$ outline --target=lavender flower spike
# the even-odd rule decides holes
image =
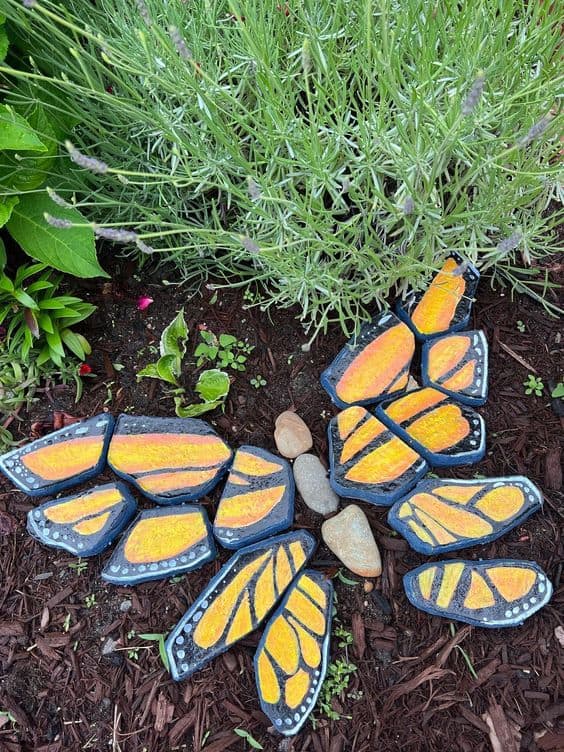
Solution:
[[[474,111],[479,103],[483,93],[485,82],[485,76],[483,71],[479,71],[477,76],[473,83],[471,88],[466,97],[462,105],[461,110],[463,116],[467,117]]]
[[[22,5],[26,8],[30,9],[34,8],[37,4],[36,0],[22,0]]]
[[[72,205],[68,202],[55,191],[51,188],[47,186],[47,192],[52,201],[59,206],[63,208],[72,208]]]
[[[107,228],[94,225],[94,232],[96,237],[119,243],[127,244],[128,243],[136,243],[138,240],[138,236],[136,232],[117,228]]]
[[[522,239],[522,235],[520,231],[515,231],[509,236],[503,239],[497,244],[496,249],[500,254],[506,254],[518,247]]]
[[[79,166],[98,174],[103,174],[107,172],[109,168],[107,164],[102,161],[95,158],[86,156],[76,149],[72,143],[69,140],[65,141],[65,145],[72,161]]]
[[[59,229],[69,229],[74,226],[72,221],[65,219],[53,216],[46,212],[45,212],[43,216],[47,223],[52,226]]]
[[[551,118],[545,114],[540,120],[533,124],[525,136],[520,139],[519,145],[523,147],[528,146],[533,141],[540,137],[546,130],[551,122]]]
[[[185,41],[179,31],[177,27],[173,26],[169,26],[169,35],[180,57],[185,60],[191,60],[193,56],[191,52],[187,46]]]

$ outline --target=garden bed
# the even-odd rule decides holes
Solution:
[[[357,666],[346,691],[331,703],[340,720],[330,720],[317,710],[293,741],[271,734],[256,695],[252,658],[259,637],[255,633],[190,679],[175,685],[162,665],[156,643],[139,638],[142,633],[167,633],[229,554],[175,582],[153,582],[131,588],[111,587],[98,577],[107,555],[90,559],[84,569],[71,556],[39,546],[25,531],[25,514],[31,506],[28,499],[0,480],[0,604],[0,654],[4,668],[0,680],[0,712],[9,712],[0,728],[0,750],[11,752],[145,751],[249,749],[248,743],[234,729],[246,730],[264,749],[327,752],[404,751],[478,752],[491,749],[485,713],[490,713],[500,734],[520,731],[521,744],[504,740],[503,751],[564,749],[564,673],[557,657],[562,649],[555,636],[564,603],[562,585],[562,421],[551,408],[547,385],[551,378],[557,381],[560,325],[527,299],[501,296],[482,281],[471,325],[485,330],[490,347],[490,399],[482,409],[488,429],[487,456],[478,466],[453,469],[453,477],[527,474],[545,493],[544,509],[500,540],[468,551],[469,558],[512,557],[537,561],[552,579],[556,592],[550,604],[522,627],[503,630],[474,629],[420,613],[408,604],[401,583],[402,574],[425,561],[386,525],[386,509],[364,505],[383,554],[383,572],[371,592],[346,570],[335,578],[338,626],[352,634],[352,643],[345,649],[346,638],[333,638],[332,660],[346,660]],[[102,411],[172,416],[175,407],[160,382],[149,379],[137,382],[134,374],[154,358],[149,349],[176,311],[184,306],[192,353],[199,325],[247,339],[255,347],[244,373],[237,373],[223,415],[217,411],[207,417],[232,447],[252,443],[274,451],[273,422],[281,411],[295,408],[312,430],[315,452],[327,458],[326,425],[335,411],[318,377],[345,341],[337,327],[317,339],[308,353],[301,348],[307,340],[291,311],[263,313],[236,291],[203,289],[191,299],[182,287],[161,285],[162,276],[135,282],[135,265],[115,263],[111,281],[83,283],[79,294],[99,307],[84,329],[94,349],[88,363],[96,377],[85,377],[84,395],[77,406],[71,387],[56,387],[44,393],[14,431],[17,438],[29,438],[33,430],[50,430],[53,409],[85,417]],[[297,498],[295,526],[311,530],[319,540],[320,519]],[[321,544],[312,564],[332,576],[339,572],[339,561]],[[526,396],[522,381],[535,370],[545,383],[544,397]],[[137,311],[138,296],[147,294],[156,301],[144,312]],[[186,387],[196,383],[189,358],[183,374]],[[212,513],[220,492],[216,490],[204,503]],[[119,641],[113,653],[101,654],[109,639]],[[260,374],[268,383],[257,389],[249,382]]]

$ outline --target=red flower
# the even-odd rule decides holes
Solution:
[[[78,369],[78,375],[80,376],[84,376],[89,374],[92,373],[92,368],[86,363],[81,363]]]
[[[143,295],[137,299],[137,310],[144,311],[154,302],[153,298]]]

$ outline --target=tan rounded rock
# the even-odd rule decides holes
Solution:
[[[382,566],[380,554],[367,518],[364,512],[357,505],[349,505],[338,514],[323,523],[321,530],[323,539],[329,548],[351,572],[364,577],[378,577],[382,571]]]
[[[277,448],[281,455],[287,458],[293,459],[312,448],[313,442],[311,432],[303,420],[295,413],[291,411],[285,411],[277,417],[275,424],[274,438],[276,443]]]

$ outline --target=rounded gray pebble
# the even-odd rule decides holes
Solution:
[[[296,459],[293,466],[294,477],[297,489],[302,498],[308,507],[319,514],[325,515],[335,512],[339,505],[339,498],[330,485],[326,470],[319,458],[311,454],[301,454]]]

